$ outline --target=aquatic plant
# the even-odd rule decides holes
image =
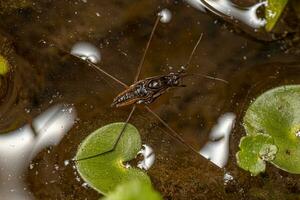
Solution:
[[[274,145],[272,137],[268,135],[260,134],[262,135],[249,136],[243,137],[240,142],[239,146],[241,150],[237,153],[237,157],[238,165],[242,168],[246,170],[251,172],[251,174],[255,176],[259,174],[260,172],[264,172],[266,167],[266,161],[270,161],[274,159],[277,152],[277,147]]]
[[[266,24],[265,27],[267,31],[271,31],[274,27],[276,24],[276,23],[280,17],[288,1],[289,0],[268,0],[266,4],[265,13],[266,20]]]
[[[4,57],[0,55],[0,75],[5,75],[9,70],[9,66],[8,62]]]
[[[134,159],[141,148],[141,139],[137,129],[132,124],[127,124],[126,128],[114,150],[101,155],[98,153],[105,152],[112,147],[124,125],[124,123],[114,123],[103,126],[92,133],[83,141],[79,147],[75,158],[76,160],[76,166],[78,171],[81,176],[88,184],[90,186],[99,192],[105,195],[116,189],[117,185],[133,180],[137,180],[144,183],[144,184],[151,185],[150,178],[142,170],[125,165],[126,162]]]
[[[242,168],[249,171],[254,175],[258,174],[265,171],[265,161],[269,162],[281,169],[291,173],[300,174],[300,102],[300,85],[287,85],[272,89],[264,93],[255,100],[250,106],[246,112],[243,122],[247,135],[240,140],[240,150],[236,155],[238,165]]]
[[[152,188],[151,185],[145,183],[140,181],[135,180],[127,183],[124,183],[117,186],[116,190],[108,194],[108,196],[101,199],[102,200],[142,200],[140,199],[147,200],[162,200],[162,199],[161,195]]]

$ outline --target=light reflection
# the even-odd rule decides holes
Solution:
[[[33,120],[32,127],[28,125],[7,134],[0,135],[0,164],[1,168],[0,179],[0,193],[1,199],[8,200],[22,200],[33,199],[26,187],[23,181],[23,174],[29,165],[32,158],[44,148],[51,145],[56,145],[73,125],[76,118],[76,114],[75,110],[72,106],[60,105],[56,105],[46,111]]]
[[[147,170],[151,168],[151,167],[154,163],[155,159],[155,155],[153,149],[148,145],[141,145],[144,147],[139,151],[139,155],[140,154],[142,155],[144,159],[138,163],[137,167],[139,167],[141,169]]]
[[[248,7],[240,7],[237,5],[231,2],[231,0],[186,0],[189,4],[198,9],[202,11],[204,11],[204,7],[205,8],[216,14],[220,16],[225,16],[240,20],[242,22],[249,26],[254,28],[258,28],[262,27],[266,24],[266,20],[264,19],[259,18],[257,14],[257,10],[262,6],[266,4],[266,1],[259,2],[252,6]]]
[[[227,164],[229,153],[229,141],[231,132],[233,128],[236,116],[235,114],[231,113],[226,113],[220,117],[217,124],[214,126],[209,136],[210,141],[200,150],[200,154],[221,168],[225,166]]]
[[[160,22],[164,23],[168,23],[170,22],[172,18],[172,14],[170,10],[168,9],[165,9],[161,10],[158,14],[161,18],[160,17]]]
[[[101,54],[98,48],[93,45],[93,44],[86,42],[77,42],[72,48],[70,53],[75,56],[79,57],[84,60],[87,60],[93,63],[97,63],[100,62],[101,58]]]
[[[230,182],[234,180],[234,177],[228,172],[226,172],[223,177],[224,185],[226,185]]]

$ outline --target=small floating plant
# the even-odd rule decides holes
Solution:
[[[6,75],[4,74],[8,73],[9,69],[9,65],[8,61],[4,57],[0,55],[0,75]]]
[[[238,165],[242,168],[248,171],[253,175],[257,175],[260,173],[265,171],[266,162],[269,162],[278,168],[294,174],[300,174],[300,85],[288,85],[272,89],[264,93],[251,103],[243,119],[243,124],[246,131],[246,136],[242,137],[240,141],[240,150],[236,155]]]
[[[147,184],[147,183],[136,180],[132,180],[134,181],[127,182],[117,186],[116,190],[108,194],[107,197],[102,198],[101,200],[142,200],[140,199],[147,200],[162,200],[162,199],[161,195],[152,188],[151,185]]]
[[[265,28],[267,31],[271,31],[274,27],[279,19],[284,9],[285,8],[288,1],[289,0],[267,0],[266,4],[265,13],[266,23]]]
[[[101,194],[106,195],[117,188],[116,193],[124,193],[124,189],[134,187],[138,181],[142,186],[137,190],[148,192],[152,191],[151,182],[147,174],[140,169],[128,166],[125,163],[135,158],[141,148],[141,138],[139,132],[133,125],[129,124],[128,123],[114,151],[113,151],[100,155],[98,154],[112,148],[125,123],[114,123],[103,126],[92,133],[82,142],[78,149],[75,159],[77,169],[80,175],[86,183]],[[128,183],[132,181],[137,181],[126,186],[119,188],[118,185]],[[116,199],[114,198],[106,198],[109,199]]]

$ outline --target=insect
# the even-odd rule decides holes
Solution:
[[[77,160],[75,161],[80,161],[93,158],[110,152],[114,151],[134,112],[138,105],[142,105],[147,110],[159,121],[173,134],[169,134],[178,140],[183,144],[194,152],[200,154],[194,148],[186,143],[176,131],[172,129],[169,125],[154,112],[149,106],[152,103],[160,96],[169,90],[170,88],[185,87],[182,82],[184,77],[192,75],[198,75],[207,78],[224,82],[227,81],[213,77],[200,74],[191,74],[187,73],[187,69],[196,50],[202,38],[203,34],[201,34],[190,55],[187,62],[180,71],[176,72],[171,72],[167,74],[158,76],[150,77],[144,79],[140,79],[141,70],[145,60],[146,55],[153,37],[155,31],[160,21],[161,15],[157,15],[157,17],[152,30],[141,60],[137,69],[133,84],[129,86],[121,81],[115,77],[111,75],[89,60],[85,60],[89,65],[108,77],[121,85],[125,89],[115,97],[111,105],[113,107],[117,107],[132,106],[131,110],[120,133],[114,142],[113,146],[109,150]],[[81,58],[75,55],[71,55],[76,57]]]
[[[133,84],[128,88],[122,92],[113,100],[112,107],[120,107],[129,105],[134,104],[143,104],[147,105],[152,103],[153,102],[170,88],[173,87],[182,87],[185,85],[181,85],[180,82],[183,76],[184,76],[183,72],[180,72],[176,73],[170,73],[166,75],[151,77],[141,80]]]

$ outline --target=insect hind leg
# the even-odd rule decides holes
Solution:
[[[124,125],[121,130],[121,131],[118,136],[117,138],[114,142],[112,147],[105,151],[94,155],[79,159],[73,159],[73,161],[77,162],[90,159],[95,158],[100,156],[114,151],[118,144],[122,136],[125,131],[130,119],[131,119],[132,116],[135,110],[136,106],[134,105],[131,110],[131,111],[126,120]]]
[[[172,134],[169,134],[167,131],[166,133],[170,135],[172,137],[176,139],[185,146],[193,152],[198,155],[199,155],[199,152],[193,147],[185,142],[179,134],[174,130],[162,119],[153,111],[152,110],[151,108],[145,105],[145,107],[155,118],[159,120],[161,124],[165,126]]]

